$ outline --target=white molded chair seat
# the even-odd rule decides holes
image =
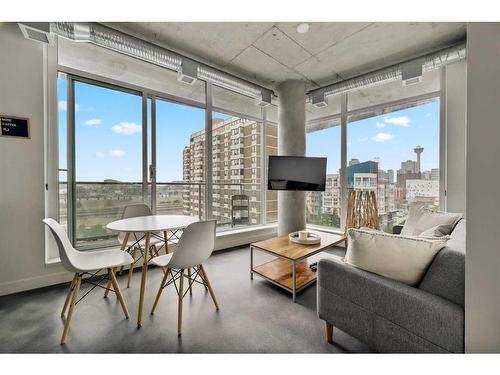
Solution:
[[[164,255],[158,256],[152,259],[151,260],[150,262],[155,265],[161,267],[166,267],[169,263],[172,257],[173,253],[169,253]]]
[[[133,262],[133,258],[129,253],[118,250],[105,250],[101,251],[95,251],[81,252],[77,255],[79,259],[75,261],[78,263],[78,270],[81,272],[88,272],[100,269],[109,268],[114,268],[129,265]]]

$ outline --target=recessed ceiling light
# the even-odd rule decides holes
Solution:
[[[299,34],[303,34],[309,31],[309,24],[307,23],[302,23],[298,25],[296,29]]]

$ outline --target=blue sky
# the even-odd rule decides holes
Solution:
[[[106,179],[114,179],[122,181],[142,181],[142,145],[141,116],[142,100],[140,96],[76,82],[75,87],[76,113],[76,181],[102,181]],[[348,126],[348,159],[357,158],[363,161],[379,158],[383,169],[399,169],[401,160],[415,159],[413,148],[418,144],[423,145],[422,164],[423,170],[437,168],[439,163],[439,103],[435,102],[417,107],[351,123]],[[157,100],[157,180],[162,182],[182,180],[182,150],[189,140],[191,134],[204,128],[204,110],[173,103]],[[337,173],[340,165],[340,128],[337,127],[307,134],[307,156],[328,156],[328,173]],[[66,141],[66,81],[59,79],[59,106],[60,144],[64,145]],[[66,168],[66,155],[64,147],[60,147],[60,168]],[[214,117],[227,118],[224,114],[214,114]]]
[[[134,95],[77,82],[75,86],[76,118],[76,181],[102,181],[106,179],[114,179],[122,181],[142,181],[142,139],[141,122],[142,98]],[[157,112],[157,181],[182,180],[182,149],[187,145],[191,134],[204,128],[204,110],[183,105],[157,100],[156,104]],[[59,80],[59,106],[60,168],[66,168],[66,154],[64,145],[66,144],[66,80]],[[227,118],[227,115],[215,114],[216,117]]]
[[[390,169],[396,170],[400,168],[401,161],[416,160],[416,156],[413,150],[419,143],[424,149],[422,156],[422,170],[428,170],[439,167],[439,102],[434,102],[423,105],[359,121],[349,123],[347,129],[347,153],[348,161],[352,158],[357,158],[362,162],[379,158],[380,167],[385,170]],[[324,156],[328,157],[327,168],[328,173],[338,173],[340,165],[340,127],[335,127],[307,134],[306,152],[308,156]]]

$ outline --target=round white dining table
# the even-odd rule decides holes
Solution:
[[[148,263],[151,258],[149,255],[150,240],[152,235],[160,232],[164,234],[165,247],[167,248],[167,244],[169,240],[173,235],[177,238],[176,233],[191,224],[200,220],[196,217],[181,215],[152,215],[147,216],[128,218],[110,222],[106,227],[111,230],[125,233],[125,237],[122,243],[121,250],[125,251],[129,242],[129,238],[131,234],[135,234],[142,233],[144,237],[145,241],[141,280],[139,301],[137,325],[141,327],[142,323],[142,319],[145,289],[146,284]],[[167,232],[172,233],[171,237],[167,237]]]

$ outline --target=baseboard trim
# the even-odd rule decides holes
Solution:
[[[51,274],[22,279],[10,282],[0,283],[0,296],[16,293],[29,290],[36,289],[44,287],[58,284],[71,281],[73,275],[70,272],[64,271]]]

